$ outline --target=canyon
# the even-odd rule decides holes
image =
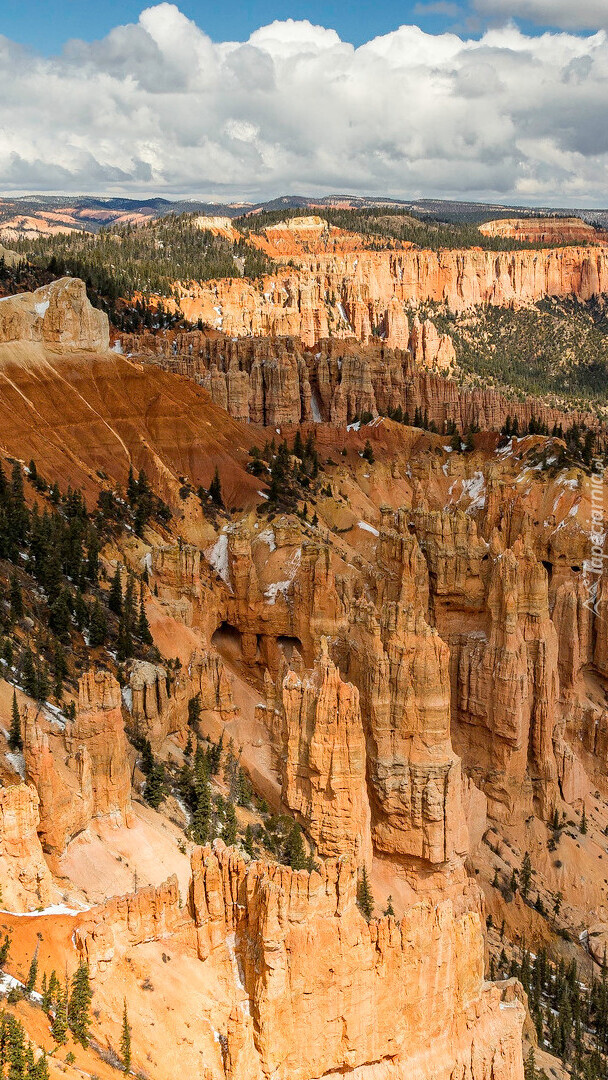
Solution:
[[[98,553],[99,580],[88,607],[136,581],[136,605],[152,644],[123,658],[124,642],[91,644],[91,624],[71,628],[65,695],[36,700],[3,660],[0,809],[0,926],[13,940],[5,971],[23,985],[34,951],[46,974],[88,964],[95,1008],[91,1046],[54,1047],[50,1075],[115,1075],[123,1002],[128,1001],[135,1071],[163,1080],[179,1068],[210,1080],[313,1080],[352,1073],[363,1080],[524,1080],[522,1038],[551,1064],[549,1031],[534,1032],[526,996],[517,979],[487,967],[491,927],[503,926],[505,948],[551,947],[590,979],[608,928],[608,898],[602,865],[608,824],[606,587],[602,578],[590,605],[598,483],[558,436],[499,434],[507,414],[550,424],[590,417],[560,412],[532,398],[514,403],[493,390],[464,390],[448,376],[453,360],[443,334],[405,306],[433,298],[450,305],[523,303],[544,295],[591,297],[606,291],[605,253],[601,246],[523,252],[314,251],[274,276],[269,299],[243,279],[200,285],[188,312],[213,328],[110,335],[107,317],[89,304],[83,283],[70,277],[0,302],[1,458],[23,478],[26,505],[52,507],[53,485],[82,491],[91,521],[109,504],[117,514]],[[227,845],[228,817],[210,842],[197,844],[183,780],[196,764],[194,743],[219,748],[219,766],[206,777],[217,809],[234,803],[235,843]],[[135,526],[124,510],[140,470],[166,512]],[[34,1000],[11,1004],[35,1047],[53,1049],[49,1025]],[[303,866],[286,865],[271,836],[297,826]],[[28,613],[6,624],[17,648],[43,639]],[[521,873],[525,852],[531,858],[536,908],[508,884]],[[284,437],[289,482],[277,503],[271,470]],[[426,412],[438,432],[389,419],[395,409]],[[146,754],[165,769],[166,788],[154,806]],[[294,227],[270,232],[275,257],[287,258]],[[7,598],[16,573],[25,584],[29,558],[19,556],[15,571],[0,563]],[[22,748],[10,749],[13,691],[21,725]],[[477,425],[468,446],[441,433],[449,420],[461,431]],[[325,226],[310,218],[308,245],[319,244]],[[363,874],[370,882],[372,910],[366,914],[360,893]],[[546,915],[559,891],[560,918]],[[222,498],[210,495],[216,469]]]
[[[537,238],[529,221],[525,236],[513,226],[501,232],[496,222],[483,227],[488,236],[505,236],[551,243],[582,237],[588,246],[547,247],[536,250],[422,250],[388,238],[368,237],[331,227],[320,217],[293,218],[256,233],[242,234],[229,220],[218,218],[199,219],[205,228],[232,241],[239,239],[274,258],[277,270],[256,280],[228,278],[203,282],[176,282],[173,297],[155,298],[170,310],[180,311],[187,320],[224,332],[228,337],[295,337],[311,348],[326,338],[353,339],[365,344],[379,336],[389,347],[416,348],[420,328],[409,325],[417,307],[429,302],[446,306],[451,312],[462,312],[481,305],[520,306],[550,297],[563,298],[574,296],[583,301],[605,294],[608,286],[608,257],[602,234],[582,223],[566,234],[540,231]],[[433,344],[421,349],[423,362],[429,366],[449,367],[454,358],[450,338],[435,331]]]

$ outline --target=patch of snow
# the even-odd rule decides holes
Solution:
[[[367,531],[377,538],[380,535],[378,530],[368,523],[360,520],[358,523],[358,528],[362,530]]]
[[[45,315],[49,307],[50,301],[46,300],[35,304],[35,308],[36,312],[40,318],[44,318]]]
[[[485,479],[482,471],[476,471],[473,477],[468,479],[463,479],[461,483],[462,489],[459,500],[459,503],[465,494],[472,500],[467,509],[467,513],[485,507]]]
[[[268,604],[274,604],[279,595],[285,596],[297,572],[301,559],[301,548],[297,548],[292,557],[286,565],[286,570],[289,576],[286,580],[271,583],[264,592],[265,599]]]
[[[121,339],[117,339],[111,350],[118,354],[122,354],[123,352],[122,344],[120,340]]]
[[[271,552],[276,551],[276,542],[274,530],[271,528],[267,528],[260,532],[257,539],[264,542],[269,548]]]
[[[580,504],[578,504],[578,503],[571,507],[567,516],[572,517],[576,516],[578,512],[578,508]]]
[[[268,494],[260,490],[257,490],[257,494],[261,497],[266,500],[270,499],[269,498]]]
[[[444,446],[443,449],[446,453],[450,453],[453,452],[453,447],[451,446]]]
[[[5,914],[17,917],[29,918],[53,915],[59,915],[78,916],[92,909],[86,905],[79,908],[71,908],[64,904],[49,905],[49,907],[28,912],[12,912],[5,909],[0,909],[0,914]]]
[[[357,421],[347,425],[347,431],[359,431],[361,426],[361,421]]]
[[[20,753],[5,752],[5,756],[12,767],[19,775],[21,779],[25,779],[25,762],[24,755]]]
[[[206,557],[218,574],[227,585],[231,588],[228,557],[228,535],[224,531],[218,538],[215,544],[205,552]]]
[[[557,478],[556,483],[570,488],[575,491],[579,486],[577,478],[569,478],[562,475]]]
[[[132,691],[131,687],[126,686],[122,688],[122,698],[125,705],[128,711],[132,713]]]
[[[342,304],[339,300],[337,303],[337,307],[341,318],[344,322],[349,330],[354,333],[352,326],[347,316]]]

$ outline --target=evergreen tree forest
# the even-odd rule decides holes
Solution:
[[[16,247],[35,267],[56,277],[68,274],[85,280],[91,300],[115,316],[118,310],[116,304],[120,298],[129,299],[137,292],[147,297],[153,294],[171,298],[175,282],[201,281],[229,277],[257,277],[272,270],[273,265],[263,253],[255,250],[243,240],[234,242],[197,227],[197,214],[170,214],[139,227],[131,224],[110,227],[97,233],[81,232],[61,233],[17,242]],[[157,316],[149,322],[153,326]]]
[[[25,471],[17,461],[10,464],[10,476],[0,464],[0,665],[3,676],[39,703],[53,699],[61,707],[67,686],[72,686],[90,649],[114,649],[119,665],[132,657],[157,658],[142,603],[141,584],[124,570],[110,584],[106,581],[99,557],[102,546],[111,538],[118,539],[127,529],[140,534],[152,519],[160,527],[169,520],[169,509],[151,492],[144,473],[140,473],[128,496],[104,489],[93,512],[88,508],[80,491],[69,489],[64,493],[41,477],[33,461]],[[14,695],[9,739],[12,750],[21,750],[22,734],[18,703]]]
[[[561,1059],[573,1080],[605,1080],[608,1076],[608,967],[604,961],[598,974],[583,980],[575,961],[552,960],[543,947],[535,955],[525,946],[509,961],[504,950],[490,961],[490,977],[499,979],[515,976],[520,980],[527,994],[530,1013],[536,1030],[539,1046]]]

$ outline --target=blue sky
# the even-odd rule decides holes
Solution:
[[[489,23],[487,18],[470,9],[467,2],[458,3],[453,0],[416,0],[409,2],[382,0],[378,3],[314,2],[307,0],[292,0],[288,3],[250,0],[232,0],[226,3],[210,3],[203,0],[181,0],[179,9],[215,40],[245,40],[253,30],[276,19],[305,19],[336,30],[342,39],[357,46],[372,38],[389,32],[406,23],[415,23],[431,34],[453,29],[477,35]],[[141,10],[147,6],[145,0],[28,0],[0,0],[0,33],[47,55],[59,52],[67,39],[76,38],[91,41],[103,37],[116,25],[137,21]],[[539,26],[521,18],[518,23],[527,31],[538,32]]]

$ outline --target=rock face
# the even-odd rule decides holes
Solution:
[[[498,252],[474,249],[458,250],[353,251],[296,256],[297,267],[280,267],[276,273],[254,282],[243,279],[222,279],[212,282],[179,284],[176,305],[192,323],[200,319],[210,327],[232,336],[294,336],[311,347],[327,337],[354,338],[366,344],[375,333],[386,336],[398,310],[429,301],[444,303],[453,311],[462,311],[481,304],[508,306],[537,301],[547,296],[564,297],[574,295],[585,301],[608,291],[608,249],[601,246]]]
[[[180,909],[178,879],[174,876],[159,887],[149,887],[123,897],[114,897],[105,903],[91,909],[84,920],[75,931],[74,940],[81,960],[89,964],[92,977],[102,979],[115,959],[129,948],[174,933],[184,922],[184,913]]]
[[[160,748],[166,739],[172,735],[185,742],[187,738],[188,700],[198,694],[201,710],[217,711],[224,722],[232,718],[234,710],[230,685],[220,658],[215,652],[198,650],[192,654],[187,668],[180,670],[170,681],[164,667],[144,661],[135,661],[132,665],[129,682],[131,694],[131,711],[135,730],[149,740],[153,748]]]
[[[15,911],[27,911],[46,906],[51,900],[54,890],[51,873],[45,861],[38,833],[40,819],[38,810],[39,800],[35,788],[28,784],[20,783],[0,788],[0,883],[3,907]]]
[[[453,359],[453,344],[448,335],[438,335],[434,324],[413,319],[411,328],[404,313],[392,320],[394,349],[384,344],[369,344],[366,348],[335,339],[320,342],[314,351],[305,349],[294,339],[269,340],[261,339],[230,340],[223,337],[212,338],[199,331],[122,337],[123,347],[131,354],[154,360],[169,371],[189,376],[208,389],[215,403],[238,421],[272,426],[321,420],[342,427],[364,412],[385,413],[399,408],[413,420],[417,408],[439,427],[451,421],[462,432],[475,423],[483,430],[500,430],[507,416],[516,417],[523,429],[534,415],[551,428],[555,422],[567,427],[575,420],[595,427],[598,420],[589,414],[565,413],[532,399],[520,402],[507,398],[495,390],[463,390],[458,383],[425,368],[430,367],[448,368]]]
[[[237,1025],[249,1027],[261,1073],[289,1080],[300,1080],[372,1066],[379,1077],[446,1080],[455,1076],[473,1080],[519,1080],[522,1076],[520,1032],[524,1011],[517,999],[501,1010],[501,988],[483,984],[480,915],[465,906],[457,911],[449,900],[435,908],[428,904],[414,905],[400,923],[390,916],[368,925],[357,910],[355,864],[346,858],[324,862],[319,873],[295,872],[282,866],[243,862],[236,854],[217,845],[215,851],[200,848],[194,853],[190,906],[196,924],[199,956],[207,962],[226,964],[233,949],[245,1003]],[[228,1044],[243,1044],[247,1038],[228,1027]],[[252,1062],[246,1076],[260,1075]]]
[[[366,747],[357,688],[342,680],[325,649],[311,676],[300,676],[289,670],[282,682],[282,696],[279,722],[275,724],[275,745],[282,782],[282,798],[286,805],[301,819],[321,856],[351,855],[359,865],[371,865],[372,851],[369,806],[366,783]]]
[[[46,347],[52,349],[106,352],[109,346],[109,327],[107,315],[89,304],[84,283],[76,278],[62,278],[38,289],[33,293],[22,293],[0,300],[0,346],[17,342],[24,343],[41,343]]]
[[[24,749],[27,779],[36,787],[40,801],[40,818],[39,833],[45,851],[60,856],[69,841],[96,817],[109,817],[121,822],[126,821],[130,807],[131,774],[121,709],[121,697],[119,684],[108,671],[88,671],[79,680],[79,696],[76,719],[67,723],[63,735],[55,736],[30,713],[26,714],[24,722]]]
[[[346,674],[360,688],[363,714],[367,723],[368,767],[372,805],[372,834],[375,848],[399,858],[415,879],[419,873],[460,873],[467,846],[466,831],[460,798],[461,792],[460,762],[451,748],[450,730],[449,651],[435,630],[428,625],[421,610],[416,611],[413,606],[387,601],[379,613],[364,600],[354,608],[348,637],[342,640],[336,649]]]
[[[155,889],[112,900],[88,912],[76,925],[72,935],[80,958],[88,960],[95,989],[101,997],[117,972],[140,968],[143,943],[161,942],[173,967],[181,962],[198,989],[201,985],[198,966],[207,986],[198,1011],[197,1046],[206,1047],[205,1063],[208,1080],[259,1080],[271,1074],[279,1080],[311,1080],[320,1076],[369,1072],[380,1080],[523,1080],[521,1034],[524,1012],[517,983],[484,984],[481,923],[474,899],[413,906],[400,922],[391,916],[367,924],[356,906],[356,868],[352,858],[329,859],[312,875],[279,865],[247,861],[217,840],[213,848],[194,849],[188,904],[181,909],[175,878]],[[181,1036],[178,1010],[173,1021],[176,1040]],[[212,1053],[212,1032],[223,1054]]]
[[[595,243],[606,238],[604,233],[600,232],[592,225],[576,217],[543,217],[531,218],[513,218],[497,219],[479,225],[479,231],[486,236],[499,237],[540,244],[579,243]]]

